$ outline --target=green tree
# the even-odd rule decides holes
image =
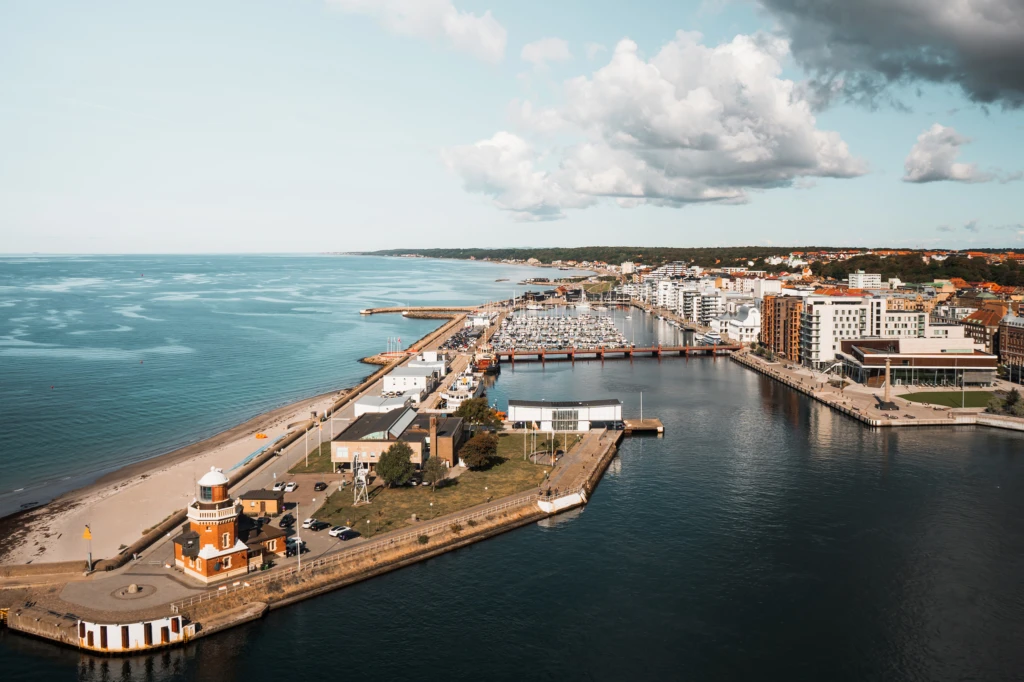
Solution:
[[[1008,413],[1017,405],[1021,402],[1021,395],[1017,388],[1013,388],[1008,393],[1004,403],[1004,407]]]
[[[447,476],[448,471],[443,460],[438,457],[431,456],[424,466],[423,471],[424,480],[431,484],[432,490],[436,490],[436,486],[444,480]]]
[[[1019,417],[1024,417],[1024,401],[1019,401],[1013,405],[1006,408],[1007,413],[1012,416]]]
[[[501,421],[497,416],[494,410],[489,407],[485,398],[474,398],[463,401],[459,408],[455,411],[454,416],[462,418],[467,423],[473,425],[491,426],[494,427],[500,426]]]
[[[1004,401],[997,396],[993,396],[988,402],[986,408],[987,413],[1001,414],[1004,409]]]
[[[496,456],[498,443],[497,437],[490,433],[485,432],[476,435],[469,439],[462,447],[459,454],[460,457],[470,469],[479,469],[488,465],[492,457]]]
[[[376,470],[389,487],[405,484],[412,476],[415,469],[411,461],[412,450],[410,446],[400,439],[390,446],[380,457]]]

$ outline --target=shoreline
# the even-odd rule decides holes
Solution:
[[[27,539],[40,533],[45,540],[57,532],[52,527],[58,526],[79,507],[96,504],[125,489],[143,483],[159,474],[217,456],[226,457],[226,451],[243,446],[238,454],[245,455],[253,445],[246,439],[259,431],[283,430],[285,435],[297,421],[308,421],[308,410],[322,402],[319,411],[328,407],[379,372],[379,367],[351,385],[324,393],[306,397],[266,411],[193,443],[113,469],[82,485],[61,493],[41,504],[0,516],[0,565],[32,564],[38,558],[43,563],[54,563],[53,557],[43,557],[40,552],[25,561]],[[440,324],[407,347],[413,349],[438,333],[451,320],[440,320]],[[19,556],[20,560],[11,563],[11,556]],[[97,551],[98,559],[107,558]],[[364,364],[361,359],[354,359],[356,363]],[[267,440],[268,446],[275,441]]]

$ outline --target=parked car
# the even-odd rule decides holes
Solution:
[[[276,492],[284,490],[285,486],[285,482],[279,481],[273,485],[272,490]]]
[[[297,548],[301,547],[302,554],[309,551],[305,541],[301,541],[301,543],[294,537],[286,538],[286,556],[295,556]]]
[[[317,522],[317,520],[313,518],[308,518],[303,521],[302,526],[303,529],[309,529],[312,525],[313,524]]]
[[[310,525],[310,530],[317,532],[325,529],[330,528],[330,524],[326,522],[322,521],[316,521]]]
[[[279,520],[279,526],[282,528],[288,528],[294,526],[296,519],[292,514],[289,513],[282,516]]]
[[[328,486],[325,482],[319,481],[321,482],[316,482],[314,486],[314,491],[322,491],[326,490]]]
[[[346,535],[352,531],[351,527],[345,526],[335,526],[329,531],[329,535],[343,540],[348,539]]]
[[[299,485],[293,481],[287,483],[284,487],[284,492],[292,492],[296,490]]]

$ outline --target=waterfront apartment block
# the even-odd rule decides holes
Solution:
[[[835,364],[837,351],[843,341],[871,337],[883,339],[912,338],[928,337],[928,314],[922,311],[894,311],[889,309],[885,298],[810,296],[805,301],[800,324],[800,360],[802,364],[818,369],[825,369]]]
[[[800,335],[800,323],[804,300],[800,297],[768,295],[764,299],[761,310],[761,343],[778,356],[794,362],[799,361]]]
[[[999,341],[999,359],[1006,367],[1009,380],[1021,383],[1024,375],[1024,316],[1008,315],[1001,320],[998,333]]]

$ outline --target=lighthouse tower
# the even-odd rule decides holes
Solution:
[[[232,500],[228,494],[228,479],[220,469],[212,468],[198,482],[198,496],[187,508],[188,528],[174,539],[176,565],[187,575],[205,583],[209,583],[246,573],[248,569],[248,547],[239,536],[239,518],[242,511],[241,505]]]

